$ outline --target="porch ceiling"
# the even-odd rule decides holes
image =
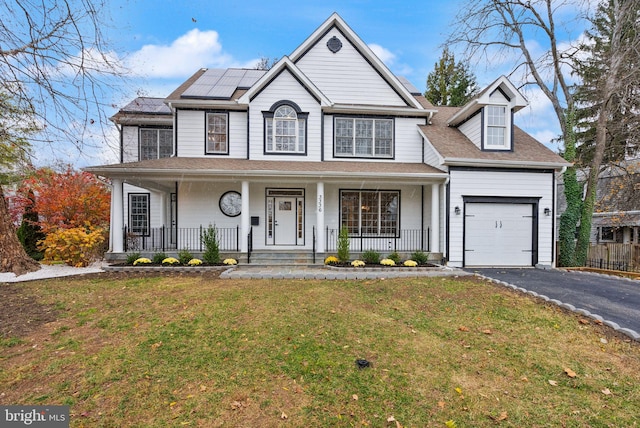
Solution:
[[[95,174],[112,178],[146,180],[174,180],[188,179],[192,180],[217,178],[224,179],[251,178],[291,178],[332,180],[357,179],[406,180],[414,181],[420,179],[432,182],[441,182],[447,178],[447,173],[422,163],[409,163],[379,162],[362,160],[356,161],[331,161],[319,162],[297,161],[271,161],[225,158],[184,158],[173,157],[160,159],[128,163],[88,167],[84,170]]]

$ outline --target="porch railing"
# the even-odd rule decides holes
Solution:
[[[361,252],[370,250],[377,251],[382,253],[398,251],[407,252],[419,251],[430,252],[430,228],[425,229],[401,229],[396,236],[354,236],[349,238],[350,245],[349,250]],[[326,240],[325,247],[327,252],[332,252],[337,251],[339,230],[327,228],[325,236]]]
[[[635,244],[609,243],[607,244],[596,244],[589,247],[586,266],[601,269],[640,272],[640,245]]]
[[[164,226],[149,229],[147,234],[140,234],[132,232],[128,227],[124,227],[124,248],[125,252],[141,251],[163,251],[178,250],[201,251],[205,250],[204,245],[201,238],[202,234],[207,228],[202,226],[195,228],[177,228]],[[216,228],[220,251],[240,251],[240,228],[237,226],[233,228]]]

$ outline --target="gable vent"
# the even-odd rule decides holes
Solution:
[[[327,41],[327,46],[330,51],[334,53],[337,53],[342,47],[342,43],[340,39],[339,39],[335,36],[332,37],[332,38]]]

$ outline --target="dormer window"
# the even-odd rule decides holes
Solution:
[[[270,111],[263,112],[265,123],[265,153],[274,154],[306,154],[306,119],[309,113],[302,113],[297,105],[292,102],[284,101],[275,104]]]
[[[509,125],[509,118],[507,115],[507,106],[488,105],[490,106],[485,107],[485,120],[486,126],[485,130],[484,147],[485,150],[508,150],[511,148],[510,141],[510,136],[508,131]]]

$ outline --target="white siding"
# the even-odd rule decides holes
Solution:
[[[457,128],[479,148],[481,148],[482,128],[482,122],[481,117],[483,116],[479,113],[473,117],[466,122],[461,125]]]
[[[296,64],[333,103],[360,104],[403,106],[407,104],[400,97],[342,34],[334,28],[330,31],[311,48]],[[342,41],[342,48],[336,53],[331,52],[327,47],[327,41],[335,36]]]
[[[424,163],[431,166],[444,170],[446,168],[442,164],[442,160],[438,153],[428,141],[424,141]]]
[[[463,211],[463,196],[483,196],[526,197],[539,198],[538,227],[538,264],[552,265],[553,233],[553,217],[544,215],[544,208],[553,209],[553,173],[544,173],[511,171],[471,171],[451,170],[450,174],[449,231],[449,263],[454,266],[461,266],[463,261],[463,237],[464,211],[459,215],[455,214],[454,210],[457,205]]]
[[[177,155],[180,157],[200,157],[204,156],[205,146],[205,111],[177,110],[177,145],[178,151]]]
[[[137,126],[123,126],[122,129],[123,158],[123,162],[135,162],[139,160],[139,131]]]
[[[389,162],[420,163],[422,160],[422,138],[418,131],[418,125],[424,124],[424,119],[420,118],[394,118],[394,159],[384,158],[356,158],[359,161],[380,161]],[[355,158],[346,157],[333,157],[334,141],[334,134],[333,130],[335,117],[341,117],[341,115],[325,115],[325,122],[324,136],[325,146],[325,160],[346,161],[353,161]]]
[[[123,186],[123,205],[125,213],[124,222],[125,226],[128,226],[130,222],[129,213],[129,194],[133,193],[146,194],[150,194],[150,227],[153,228],[161,227],[164,225],[168,225],[168,196],[165,197],[164,193],[141,188],[124,183]]]
[[[316,161],[320,161],[321,112],[319,103],[295,78],[289,71],[285,70],[264,89],[256,98],[252,100],[249,108],[250,158],[256,160]],[[264,154],[264,120],[262,112],[270,109],[274,103],[285,100],[291,101],[297,104],[303,112],[308,113],[306,142],[307,156],[295,155],[282,155]]]
[[[229,112],[229,157],[236,158],[247,158],[247,112]]]

